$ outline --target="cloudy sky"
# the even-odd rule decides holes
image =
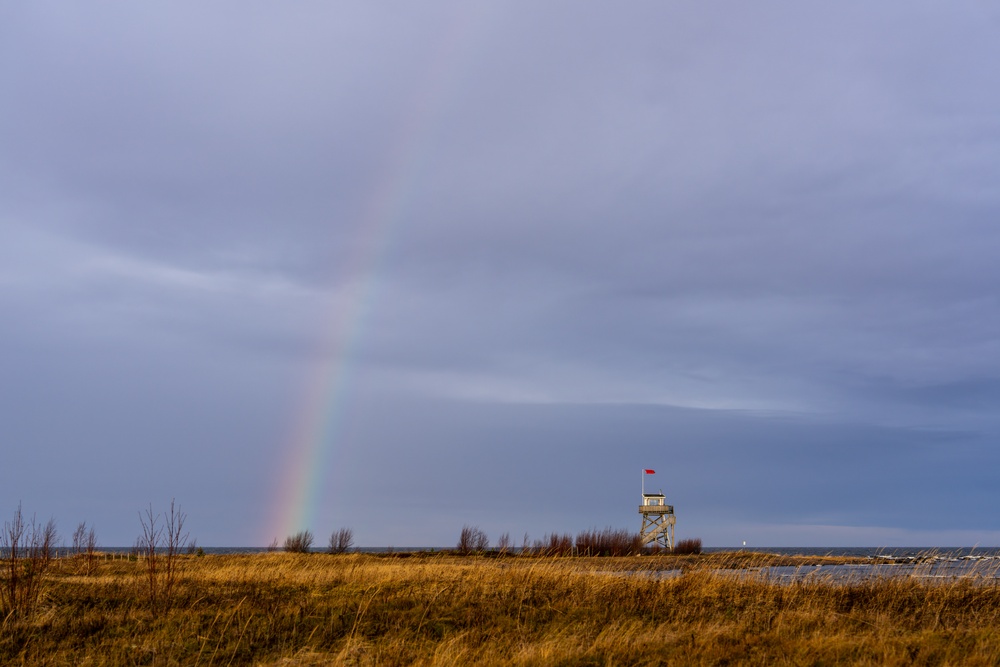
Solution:
[[[615,4],[487,2],[373,3],[5,3],[0,17],[0,512],[55,517],[64,535],[86,520],[104,545],[131,545],[139,533],[139,509],[181,504],[192,536],[205,546],[256,546],[308,527],[320,542],[345,525],[364,546],[453,546],[464,523],[513,539],[607,527],[639,529],[640,469],[678,510],[677,534],[713,546],[1000,545],[1000,443],[1000,96],[996,84],[1000,10],[984,2],[639,2]]]

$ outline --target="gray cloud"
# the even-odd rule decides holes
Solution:
[[[348,350],[344,421],[330,431],[324,524],[352,523],[363,542],[449,544],[463,521],[518,533],[631,524],[635,468],[662,467],[665,490],[677,496],[684,529],[715,544],[735,544],[748,531],[777,543],[901,542],[935,538],[912,512],[911,498],[926,497],[949,539],[998,540],[988,476],[999,426],[992,410],[998,384],[996,179],[1000,137],[992,69],[999,12],[977,3],[796,6],[768,2],[707,7],[640,3],[608,12],[568,5],[441,3],[412,9],[238,4],[70,8],[43,3],[0,9],[0,84],[9,93],[0,113],[0,336],[3,438],[14,453],[0,478],[7,504],[106,526],[107,539],[129,544],[132,512],[152,500],[177,496],[200,523],[202,544],[266,541],[259,517],[272,513],[290,436],[316,374],[336,372],[330,350]],[[412,498],[412,509],[395,515],[375,491],[389,484]],[[569,488],[588,490],[564,507]],[[42,484],[24,470],[54,473]]]

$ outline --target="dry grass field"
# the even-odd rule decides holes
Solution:
[[[50,566],[30,612],[5,611],[0,630],[0,664],[9,665],[685,665],[765,664],[1000,665],[1000,587],[972,577],[935,583],[909,576],[850,583],[819,579],[789,584],[733,575],[734,569],[807,561],[748,554],[598,558],[489,557],[440,554],[348,555],[270,553],[232,556],[179,556],[173,586],[150,596],[149,573],[140,560],[98,561],[89,571],[81,557],[57,559]],[[684,570],[680,576],[658,576],[657,570]]]

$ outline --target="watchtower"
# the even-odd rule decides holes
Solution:
[[[654,544],[672,551],[674,547],[674,526],[676,522],[673,506],[666,504],[663,493],[645,493],[644,488],[644,479],[647,474],[654,474],[653,470],[643,469],[642,503],[638,510],[642,517],[642,527],[640,533],[640,538],[644,546]]]

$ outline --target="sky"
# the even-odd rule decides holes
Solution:
[[[1000,546],[1000,413],[1000,89],[995,86],[1000,9],[984,2],[635,2],[611,4],[566,2],[282,3],[233,1],[76,4],[42,1],[0,6],[0,516],[53,517],[65,537],[85,520],[103,545],[130,546],[141,532],[139,512],[181,506],[190,536],[203,546],[262,546],[308,528],[322,547],[332,532],[348,526],[360,546],[454,546],[464,524],[521,541],[605,527],[639,530],[640,487],[664,493],[677,511],[677,538],[701,538],[706,546]]]

